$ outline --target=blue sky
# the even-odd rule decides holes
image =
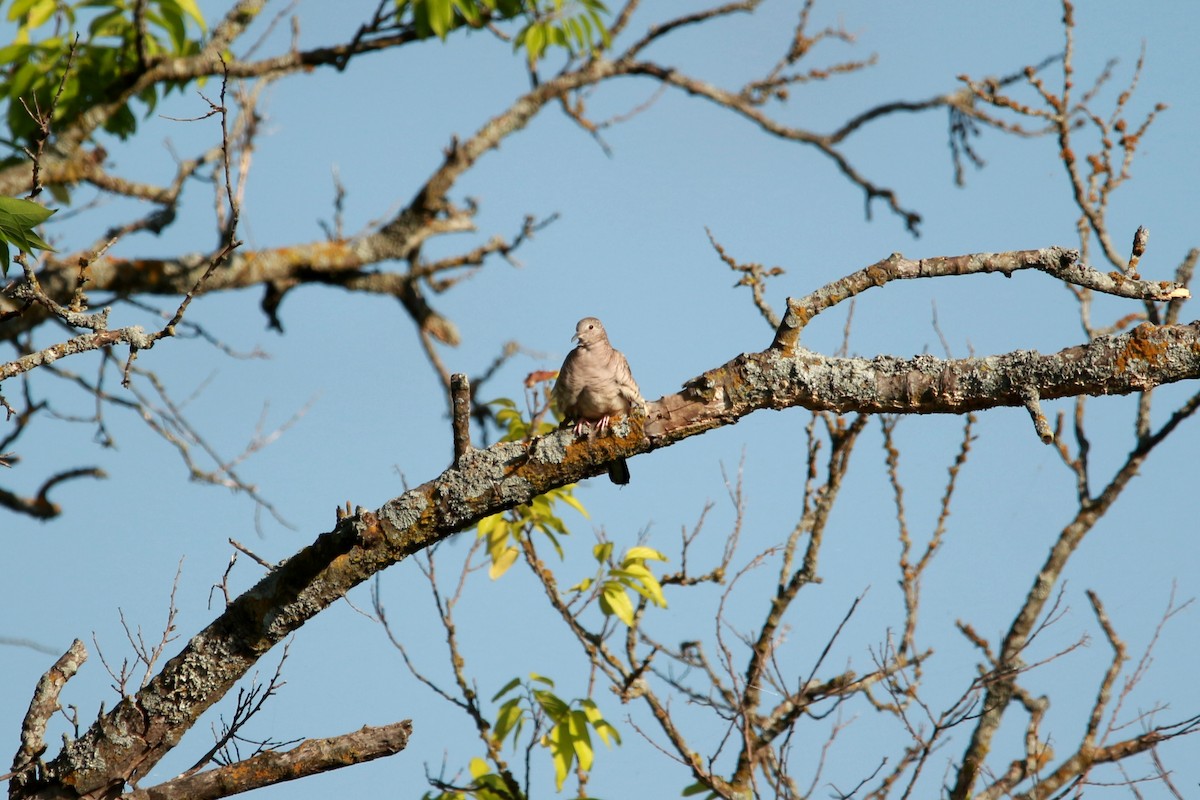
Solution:
[[[520,268],[497,260],[432,303],[461,328],[463,346],[441,352],[450,370],[479,374],[511,338],[526,348],[485,387],[484,395],[520,398],[525,374],[559,366],[577,318],[601,316],[649,399],[673,392],[690,377],[770,342],[771,332],[707,241],[707,226],[735,258],[784,267],[767,294],[775,307],[898,250],[913,257],[1077,244],[1074,210],[1052,141],[985,134],[976,144],[989,165],[953,187],[944,113],[892,117],[854,136],[845,151],[859,169],[925,217],[917,240],[878,202],[864,220],[862,194],[815,151],[775,139],[706,102],[668,91],[650,110],[604,133],[611,157],[553,108],[479,162],[454,193],[479,200],[478,233],[432,242],[428,255],[446,255],[516,230],[525,214],[562,216],[517,253]],[[33,640],[59,653],[79,636],[94,655],[63,696],[89,720],[100,700],[115,702],[92,642],[93,633],[112,665],[126,653],[119,615],[157,637],[176,565],[183,559],[177,632],[184,639],[212,619],[209,597],[238,539],[270,560],[283,559],[332,526],[334,507],[348,501],[371,508],[442,471],[450,458],[450,433],[438,384],[420,352],[412,324],[393,301],[314,287],[291,292],[280,311],[286,335],[267,332],[257,291],[201,298],[188,314],[237,350],[266,349],[270,360],[231,360],[197,339],[167,342],[138,359],[190,401],[192,420],[227,457],[240,451],[264,414],[268,429],[312,404],[288,433],[241,468],[297,530],[266,521],[257,535],[249,499],[188,481],[176,455],[132,416],[109,412],[116,450],[94,447],[89,426],[50,420],[20,442],[21,468],[3,476],[9,486],[29,492],[53,469],[100,464],[110,479],[67,483],[55,494],[67,512],[51,523],[4,519],[3,636]],[[527,88],[527,76],[507,45],[479,35],[359,58],[342,75],[329,70],[281,81],[267,91],[266,120],[247,193],[242,235],[250,249],[319,240],[332,211],[332,168],[347,187],[346,229],[360,232],[407,201],[453,135],[467,136]],[[918,640],[939,652],[928,681],[935,702],[957,692],[978,659],[953,628],[960,618],[994,641],[1008,625],[1054,537],[1073,512],[1073,480],[1018,408],[981,413],[944,548],[930,571]],[[1144,649],[1176,583],[1177,602],[1200,591],[1195,504],[1195,420],[1156,453],[1110,516],[1088,537],[1066,573],[1065,614],[1031,655],[1045,657],[1088,635],[1092,642],[1029,677],[1030,688],[1052,695],[1051,726],[1059,753],[1070,753],[1109,656],[1083,591],[1097,590],[1135,657]],[[621,490],[598,478],[577,489],[591,517],[565,513],[573,532],[560,578],[567,586],[586,574],[593,529],[625,547],[640,539],[671,554],[710,500],[703,554],[718,553],[735,518],[722,476],[743,466],[747,505],[738,564],[781,541],[796,523],[806,412],[767,413],[631,461],[632,484]],[[481,753],[466,717],[413,681],[377,626],[341,602],[304,627],[292,645],[283,688],[249,732],[284,739],[327,736],[412,717],[416,734],[405,753],[261,793],[311,798],[355,790],[421,796],[425,772]],[[859,41],[819,47],[815,66],[879,54],[874,69],[795,90],[783,118],[821,131],[883,100],[924,98],[957,88],[956,75],[1006,75],[1061,49],[1060,6],[1048,2],[903,4],[867,1],[816,4],[814,28],[842,23]],[[1132,117],[1167,102],[1109,216],[1116,239],[1126,242],[1140,223],[1153,231],[1142,274],[1166,280],[1195,240],[1198,190],[1195,6],[1080,3],[1076,67],[1081,83],[1118,57],[1101,109],[1126,85],[1143,43],[1147,58]],[[1042,274],[898,283],[859,298],[849,347],[855,355],[941,353],[931,309],[956,356],[1072,346],[1083,337],[1070,293]],[[796,606],[784,658],[804,673],[855,596],[866,595],[828,667],[869,669],[871,652],[897,624],[896,533],[877,422],[858,445],[823,555],[822,579]],[[463,602],[460,623],[468,666],[484,696],[531,670],[554,677],[565,694],[582,691],[584,660],[542,606],[530,576],[517,569],[495,584],[476,574]],[[768,1],[757,15],[683,33],[646,54],[732,89],[776,61],[797,4]],[[590,790],[596,797],[674,797],[691,779],[624,724],[629,710],[602,691],[598,703],[623,732],[625,745],[599,754]],[[903,419],[898,430],[910,521],[918,535],[931,529],[963,420],[943,417]],[[1194,673],[1196,610],[1187,610],[1165,628],[1150,671],[1123,714],[1169,702],[1159,721],[1185,718],[1200,708]],[[380,593],[422,669],[447,684],[445,649],[424,581],[411,563],[383,574]],[[114,171],[160,182],[172,167],[165,140],[186,154],[212,139],[215,124],[150,119],[130,146],[107,144]],[[824,778],[844,788],[871,771],[854,754],[899,754],[904,732],[858,707]],[[154,256],[207,249],[213,242],[210,193],[194,186],[168,234],[121,243],[121,254]],[[0,714],[12,749],[32,689],[53,658],[29,648],[4,647]],[[1093,482],[1099,485],[1131,448],[1132,400],[1092,399]],[[297,3],[303,48],[349,39],[375,3]],[[654,630],[669,641],[712,635],[717,594],[679,595]],[[630,110],[655,93],[649,82],[630,79],[600,89],[587,104],[596,119]],[[744,629],[762,618],[767,568],[738,586],[728,611]],[[174,776],[206,749],[209,714],[144,785]],[[50,232],[77,246],[128,209],[113,203]],[[828,355],[840,346],[845,315],[839,309],[805,329],[805,346]],[[1200,784],[1194,739],[1163,747],[1180,787]],[[173,117],[199,116],[206,105],[190,92],[160,109]],[[45,382],[64,412],[89,413],[90,400]],[[1160,390],[1157,420],[1196,388],[1188,386]],[[802,726],[797,752],[824,742],[829,723]],[[705,716],[680,704],[704,743],[720,733]],[[964,747],[964,732],[935,761],[931,784]],[[245,589],[261,574],[242,559],[230,584]],[[447,575],[472,533],[441,548]],[[1114,319],[1136,308],[1097,300],[1096,317]],[[1015,742],[1024,719],[1012,711],[1002,741]],[[117,309],[114,323],[146,322],[131,309]],[[287,47],[284,25],[262,52]],[[85,358],[65,365],[90,375],[96,365]],[[369,608],[367,586],[350,599]],[[201,3],[211,21],[224,5]]]

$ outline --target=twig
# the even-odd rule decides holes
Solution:
[[[21,727],[21,743],[13,761],[13,788],[27,784],[27,775],[20,775],[41,756],[47,748],[44,738],[46,727],[50,717],[59,709],[59,696],[67,681],[71,679],[89,656],[82,641],[76,639],[68,649],[42,677],[39,681]]]
[[[462,458],[472,448],[470,432],[471,392],[470,383],[466,375],[461,373],[453,373],[450,382],[452,417],[453,451],[454,464],[458,464]]]

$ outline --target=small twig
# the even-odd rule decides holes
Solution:
[[[728,254],[724,248],[715,238],[711,229],[705,228],[710,242],[723,262],[733,271],[743,273],[742,277],[734,286],[745,286],[751,289],[754,304],[771,327],[778,328],[780,323],[778,315],[766,300],[765,293],[767,279],[784,274],[784,270],[777,266],[766,268],[761,264],[757,263],[740,264]]]
[[[249,741],[239,736],[239,731],[256,715],[261,711],[267,701],[287,684],[282,679],[282,671],[289,654],[291,642],[285,643],[282,653],[271,678],[265,687],[258,682],[257,673],[251,680],[249,689],[239,688],[234,711],[229,723],[221,734],[217,735],[214,745],[204,754],[180,778],[185,778],[196,773],[211,761],[226,766],[240,760],[231,754],[230,749],[238,750],[237,743]],[[256,749],[252,756],[295,742],[274,742],[265,740],[256,742]]]
[[[344,210],[347,191],[341,179],[339,170],[335,164],[332,169],[332,177],[334,188],[333,208],[334,212],[332,224],[327,223],[323,220],[318,221],[325,233],[328,240],[337,242],[345,241],[344,224]]]
[[[1036,387],[1032,386],[1026,386],[1023,391],[1024,404],[1032,419],[1036,433],[1043,444],[1052,445],[1055,440],[1055,435],[1040,406],[1040,396]]]
[[[34,139],[34,149],[22,148],[32,161],[32,174],[30,192],[27,197],[31,199],[35,198],[42,192],[41,175],[41,159],[45,145],[51,134],[51,122],[71,71],[80,36],[77,32],[69,47],[63,74],[49,108],[43,113],[35,113],[29,109],[23,97],[20,101],[37,126],[37,133]]]
[[[213,585],[210,589],[208,600],[209,607],[211,610],[212,597],[214,592],[219,589],[222,593],[225,600],[226,608],[230,605],[232,600],[228,585],[229,578],[236,564],[238,554],[235,552],[230,558],[224,571],[220,582]]]
[[[228,541],[234,548],[243,553],[260,565],[269,570],[274,570],[277,566],[257,555],[244,545],[231,538]]]

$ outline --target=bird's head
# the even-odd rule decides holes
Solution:
[[[607,339],[605,330],[600,320],[594,317],[587,317],[577,322],[576,331],[572,339],[578,342],[579,346],[586,348]]]

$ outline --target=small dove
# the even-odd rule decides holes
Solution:
[[[573,339],[579,343],[566,357],[550,395],[564,419],[573,421],[576,435],[581,435],[585,427],[590,431],[593,425],[601,432],[609,427],[611,415],[628,413],[634,405],[645,405],[625,356],[612,347],[600,319],[588,317],[578,321]],[[613,483],[623,485],[629,483],[630,475],[625,459],[621,458],[608,464],[608,474]]]

